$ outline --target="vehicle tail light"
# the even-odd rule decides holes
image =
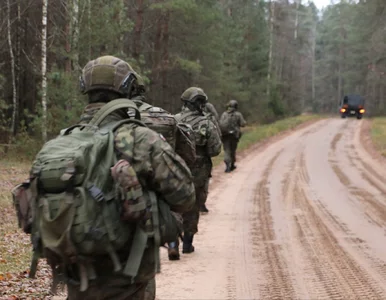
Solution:
[[[364,112],[365,114],[365,108],[364,110],[363,108],[359,110],[359,113],[363,114]]]
[[[345,108],[341,108],[340,111],[342,113],[346,112],[346,109]]]

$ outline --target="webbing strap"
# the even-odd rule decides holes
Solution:
[[[113,112],[124,108],[130,108],[134,110],[135,110],[135,118],[139,120],[140,120],[140,113],[137,107],[134,102],[128,99],[122,99],[117,99],[109,102],[101,107],[100,109],[94,116],[88,124],[89,125],[94,125],[99,126],[105,118]]]
[[[153,222],[154,239],[155,249],[155,254],[154,252],[156,267],[155,265],[156,270],[154,270],[158,273],[160,273],[160,257],[159,248],[161,244],[161,240],[159,228],[160,227],[159,216],[158,206],[156,194],[150,190],[149,195],[151,202]]]
[[[148,235],[138,224],[136,227],[135,233],[130,251],[130,253],[123,271],[123,274],[131,277],[131,281],[133,282],[138,273],[139,268],[142,260],[143,255],[147,245]]]
[[[133,212],[137,212],[142,211],[146,209],[146,205],[145,201],[141,201],[136,204],[130,204],[129,206],[131,211]]]

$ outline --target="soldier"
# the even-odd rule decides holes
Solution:
[[[46,189],[44,173],[45,169],[35,172],[31,169],[32,178],[31,189],[39,183],[43,185],[33,189],[37,202],[42,203],[42,197],[47,201],[44,214],[36,213],[32,222],[32,229],[23,230],[33,235],[30,239],[40,238],[35,233],[42,233],[40,246],[52,268],[55,282],[60,274],[65,276],[69,300],[114,299],[127,299],[150,300],[155,299],[155,276],[159,268],[159,245],[173,240],[175,233],[166,239],[167,231],[158,229],[160,223],[173,230],[176,226],[171,227],[159,216],[166,211],[172,219],[171,211],[181,213],[191,210],[195,202],[195,191],[191,172],[183,160],[171,147],[161,135],[143,125],[140,121],[129,119],[127,109],[132,108],[138,120],[140,116],[135,104],[128,99],[138,88],[136,75],[127,62],[112,56],[103,56],[86,63],[80,79],[81,93],[88,95],[88,103],[82,115],[80,123],[93,125],[66,128],[59,137],[50,141],[43,148],[65,140],[67,135],[82,136],[89,139],[90,134],[81,135],[84,130],[95,128],[97,124],[103,128],[94,134],[101,141],[102,137],[112,134],[105,129],[114,128],[114,134],[110,140],[104,139],[107,143],[113,143],[112,151],[99,152],[115,158],[118,162],[113,166],[106,160],[103,164],[87,165],[87,171],[77,169],[73,164],[83,162],[71,161],[62,175],[60,167],[50,175],[51,193],[57,192],[58,194],[40,194],[42,189]],[[56,210],[57,214],[75,210],[75,219],[62,219],[52,225],[63,226],[70,220],[71,233],[85,233],[87,237],[79,240],[79,235],[67,234],[56,243],[56,237],[62,233],[57,230],[51,235],[51,228],[42,227],[47,217],[51,223],[56,219],[47,216],[49,196],[72,208],[65,210]],[[118,242],[117,238],[121,236],[124,242],[121,247],[114,249],[113,244],[107,241],[107,245],[99,244],[109,250],[109,255],[89,247],[106,236],[106,232]],[[100,182],[88,182],[84,183],[88,188],[74,194],[74,185],[95,168],[99,170],[98,174]],[[88,216],[78,214],[77,206],[84,207],[85,202],[94,205],[98,210],[99,214],[92,210],[94,220],[83,227],[82,220],[88,220]],[[111,187],[111,181],[101,181],[110,171],[114,179],[119,180],[120,188],[111,193],[106,189]],[[26,200],[15,190],[15,203]],[[65,194],[61,193],[63,182],[68,181]],[[18,217],[26,221],[30,219],[18,211]],[[79,244],[93,250],[86,253],[81,249]],[[77,155],[87,156],[86,152],[78,152],[83,148],[73,148],[78,150]],[[33,266],[35,271],[37,262],[34,255]],[[39,159],[36,159],[33,166],[39,166]],[[36,201],[27,199],[31,206]],[[75,128],[85,128],[72,133]],[[108,219],[118,214],[118,218]],[[51,252],[53,248],[60,252]],[[55,162],[61,164],[62,159]],[[105,167],[105,172],[99,172]]]
[[[209,102],[208,101],[205,105],[204,112],[210,117],[211,121],[215,124],[218,131],[218,133],[221,139],[221,131],[218,122],[219,117],[218,113],[215,108],[214,105]],[[209,212],[209,211],[206,205],[206,199],[200,206],[200,212],[205,214]],[[209,177],[211,178],[212,177],[211,172],[212,174],[212,168],[211,168]],[[209,181],[207,182],[208,186],[209,186]],[[208,190],[208,187],[206,187],[206,190]]]
[[[153,106],[146,102],[144,80],[137,74],[137,79],[138,86],[134,91],[130,99],[136,104],[141,114],[141,119],[148,127],[164,136],[169,144],[170,144],[177,154],[181,156],[190,168],[194,163],[196,158],[195,138],[191,126],[177,121],[174,116],[162,108]],[[168,244],[168,256],[169,260],[179,260],[180,256],[177,250],[178,245],[175,241]]]
[[[182,94],[181,99],[184,104],[180,113],[175,116],[178,121],[190,124],[194,132],[196,144],[196,160],[191,169],[194,180],[196,195],[196,201],[193,209],[183,214],[183,253],[190,253],[194,252],[193,240],[194,234],[198,232],[199,213],[200,205],[205,203],[208,193],[208,185],[210,173],[212,165],[211,157],[217,156],[221,151],[221,140],[215,124],[211,121],[209,117],[204,114],[203,110],[207,101],[207,96],[201,88],[194,87],[190,87]],[[178,243],[175,250],[178,251]]]
[[[219,121],[220,126],[222,135],[222,140],[225,154],[224,156],[224,160],[226,167],[225,172],[228,173],[236,169],[236,164],[235,166],[236,158],[236,151],[239,140],[241,137],[241,132],[240,127],[244,127],[246,124],[242,114],[238,110],[238,104],[236,100],[232,100],[227,104],[227,109],[222,115]]]

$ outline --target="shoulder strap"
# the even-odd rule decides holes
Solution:
[[[141,112],[147,111],[147,110],[152,108],[152,105],[143,102],[141,106],[140,105],[139,109]]]
[[[117,99],[109,102],[103,106],[101,108],[94,116],[88,124],[88,125],[95,126],[99,126],[106,117],[112,113],[118,110],[125,108],[130,108],[135,110],[135,116],[137,120],[140,120],[140,113],[137,107],[134,103],[134,102],[128,99],[120,98],[122,99]]]
[[[204,116],[198,116],[193,120],[194,121],[188,124],[190,124],[192,128],[198,123],[201,121],[202,121],[203,117],[205,119],[207,118]],[[189,117],[193,116],[196,113],[193,111],[191,111],[181,118],[180,122],[182,123],[186,123],[186,119]]]
[[[126,119],[122,120],[112,124],[111,127],[109,127],[110,130],[114,132],[115,131],[121,126],[125,124],[135,124],[142,127],[147,127],[144,123],[139,120],[135,119]]]

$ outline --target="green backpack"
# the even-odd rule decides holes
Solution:
[[[144,103],[140,106],[141,121],[149,128],[162,135],[169,144],[182,159],[190,166],[195,162],[196,156],[196,151],[194,133],[191,127],[187,124],[179,123],[172,114],[161,108]]]
[[[231,112],[225,111],[222,115],[219,121],[219,125],[221,130],[221,134],[224,136],[229,135],[233,135],[237,137],[238,137],[239,133],[239,130],[237,124],[237,118],[235,114],[235,112]]]
[[[155,193],[143,191],[130,162],[125,161],[131,184],[124,191],[110,171],[117,162],[114,146],[114,131],[123,124],[133,124],[133,126],[146,126],[137,120],[127,119],[99,127],[106,116],[120,109],[135,109],[137,118],[140,118],[136,106],[126,99],[118,99],[110,102],[102,107],[88,124],[75,126],[62,130],[61,135],[46,143],[37,155],[31,169],[30,181],[17,186],[12,191],[20,226],[28,233],[30,232],[34,252],[29,276],[34,277],[39,258],[46,258],[53,270],[54,284],[60,274],[60,265],[77,264],[79,271],[80,291],[88,289],[88,280],[97,278],[92,263],[92,255],[108,255],[112,260],[115,272],[119,272],[134,279],[137,273],[149,237],[153,237],[157,246],[162,243],[159,230],[165,231],[165,224],[159,224],[159,214],[163,213],[165,218],[171,219],[169,207],[163,202],[159,207]],[[133,213],[142,213],[148,216],[139,221],[130,223],[122,220],[122,199],[129,199],[129,210]],[[122,266],[117,254],[131,239],[133,246],[129,250],[126,264]],[[127,141],[128,145],[134,146],[134,136],[132,140]],[[173,239],[177,232],[171,232]],[[156,257],[159,250],[156,246]],[[146,198],[143,193],[148,193]]]

